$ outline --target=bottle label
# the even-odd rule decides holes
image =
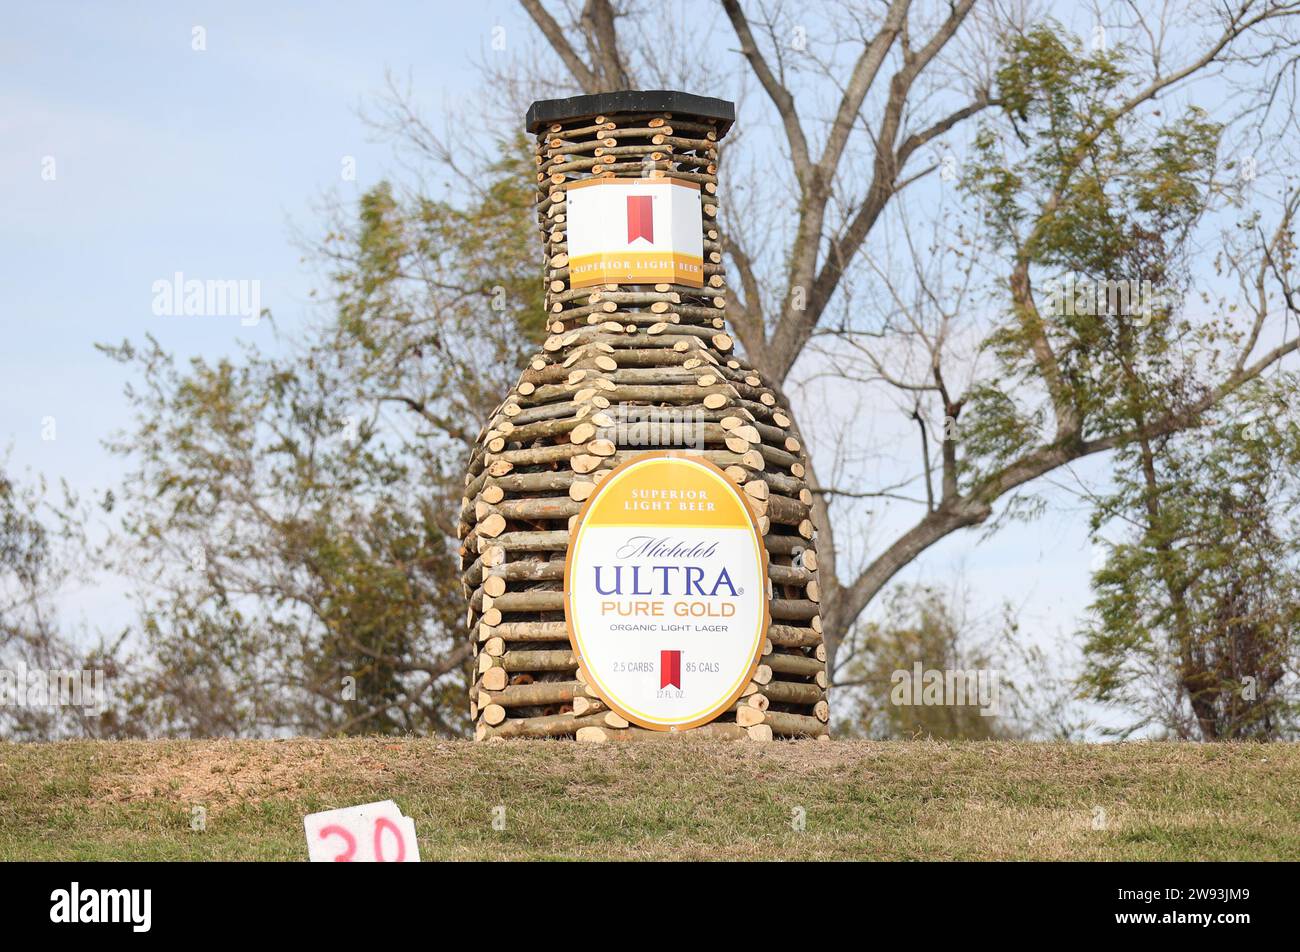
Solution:
[[[767,556],[755,516],[744,493],[722,470],[701,458],[678,451],[645,453],[618,466],[599,483],[579,514],[568,548],[565,575],[565,611],[569,637],[590,688],[613,710],[638,726],[659,730],[682,730],[709,722],[731,707],[745,690],[759,661],[770,619]]]
[[[668,178],[648,179],[592,178],[570,183],[566,188],[566,223],[571,288],[608,284],[640,284],[673,283],[691,287],[703,287],[703,239],[701,194],[697,183]]]

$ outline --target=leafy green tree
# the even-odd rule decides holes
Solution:
[[[937,590],[899,586],[890,591],[883,620],[863,632],[867,648],[854,654],[854,660],[841,675],[841,689],[854,699],[846,714],[837,724],[838,733],[878,739],[904,739],[921,738],[986,740],[1007,736],[1009,729],[996,715],[982,714],[975,697],[957,705],[950,696],[929,704],[914,688],[914,667],[919,665],[923,674],[976,671],[992,674],[998,666],[988,646],[974,644],[945,595]]]
[[[885,739],[929,738],[959,740],[1027,739],[1078,740],[1088,726],[1078,707],[1074,684],[1039,645],[1026,644],[1011,605],[995,619],[970,618],[965,599],[951,592],[924,585],[895,586],[886,598],[883,615],[858,633],[863,645],[848,645],[851,661],[841,674],[837,730],[840,735]]]
[[[65,486],[56,500],[42,480],[21,483],[0,468],[0,694],[0,739],[20,741],[50,740],[73,736],[116,738],[142,736],[143,723],[131,703],[128,673],[133,659],[123,646],[124,633],[106,639],[70,629],[58,613],[59,600],[69,586],[84,578],[99,552],[86,535],[87,512]],[[52,678],[67,686],[63,698],[51,689]]]
[[[967,184],[986,209],[996,247],[1012,257],[1008,286],[1012,317],[986,341],[1000,368],[999,382],[971,389],[960,429],[965,452],[956,472],[978,492],[990,473],[1019,482],[1026,468],[1113,450],[1116,490],[1099,501],[1096,528],[1115,520],[1128,532],[1096,579],[1098,623],[1089,630],[1084,685],[1093,699],[1128,703],[1140,714],[1128,731],[1155,724],[1183,738],[1277,737],[1287,722],[1283,677],[1294,657],[1293,526],[1283,524],[1276,507],[1287,492],[1279,467],[1289,456],[1287,431],[1260,424],[1262,438],[1243,442],[1233,416],[1272,393],[1274,421],[1290,385],[1288,375],[1264,376],[1296,344],[1270,329],[1278,315],[1295,314],[1293,222],[1300,194],[1288,184],[1269,228],[1258,211],[1231,221],[1250,182],[1235,176],[1221,154],[1223,129],[1193,105],[1153,126],[1120,116],[1107,103],[1133,94],[1135,79],[1124,71],[1125,50],[1086,50],[1047,25],[1014,40],[998,82],[1011,119],[1010,130],[982,129]],[[1226,229],[1217,265],[1222,284],[1245,292],[1238,298],[1191,294],[1190,268],[1203,221]],[[1015,399],[1010,384],[1047,397],[1037,404]]]
[[[1112,106],[1135,81],[1123,68],[1124,51],[1088,50],[1055,25],[1046,24],[1010,40],[998,80],[1009,124],[982,127],[964,186],[986,214],[992,249],[1010,261],[1005,281],[1007,316],[984,341],[984,349],[995,359],[999,373],[973,387],[949,409],[959,423],[960,455],[954,455],[951,470],[957,489],[978,500],[991,490],[1021,486],[1028,475],[1085,455],[1127,445],[1149,430],[1165,433],[1193,426],[1221,394],[1196,389],[1192,381],[1219,373],[1213,342],[1231,331],[1231,320],[1205,323],[1179,313],[1187,282],[1182,266],[1195,224],[1211,210],[1221,191],[1215,179],[1220,128],[1194,106],[1154,128]],[[1269,364],[1228,374],[1221,390],[1232,390]],[[1024,399],[1040,392],[1046,401]]]
[[[127,390],[137,410],[137,425],[111,445],[134,465],[117,505],[122,517],[119,567],[139,579],[143,642],[153,661],[136,686],[157,732],[185,736],[385,732],[459,733],[464,727],[467,645],[463,636],[463,601],[455,567],[463,463],[487,413],[519,372],[525,349],[543,321],[540,274],[531,246],[536,232],[521,140],[501,144],[501,159],[485,167],[463,202],[451,203],[382,183],[362,195],[355,211],[336,207],[334,227],[312,251],[329,268],[331,313],[278,354],[249,348],[236,358],[179,363],[153,340],[103,349],[136,370],[140,381]]]
[[[1221,414],[1216,426],[1191,438],[1143,439],[1123,452],[1115,491],[1100,501],[1092,522],[1095,529],[1119,525],[1125,530],[1094,577],[1094,618],[1086,633],[1085,687],[1094,700],[1117,705],[1135,718],[1118,731],[1125,736],[1143,728],[1188,740],[1282,739],[1296,735],[1300,710],[1296,676],[1300,669],[1300,529],[1295,515],[1300,497],[1300,429],[1291,408],[1299,391],[1293,378],[1283,377],[1253,389],[1234,415]]]

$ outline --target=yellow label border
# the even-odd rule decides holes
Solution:
[[[661,732],[680,732],[712,722],[737,701],[752,678],[761,660],[763,643],[771,623],[769,557],[758,527],[758,517],[751,503],[739,485],[719,467],[707,460],[680,450],[648,451],[624,462],[610,471],[583,504],[577,516],[566,553],[563,582],[565,625],[571,647],[587,680],[587,684],[610,709],[637,726]],[[723,483],[740,501],[747,519],[760,570],[762,609],[753,649],[753,657],[749,666],[732,685],[723,700],[691,715],[686,722],[669,724],[653,720],[617,701],[587,666],[582,651],[581,639],[574,621],[572,571],[588,512],[599,495],[622,472],[652,460],[665,458],[679,460],[704,468]]]

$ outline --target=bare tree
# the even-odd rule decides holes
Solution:
[[[1039,307],[1043,282],[1078,263],[1044,252],[1061,230],[1105,225],[1078,215],[1088,186],[1105,190],[1133,169],[1099,170],[1098,160],[1118,133],[1170,144],[1180,122],[1164,115],[1165,103],[1214,99],[1227,127],[1271,142],[1293,125],[1298,4],[1269,0],[1184,5],[1150,12],[1125,2],[1091,10],[1091,49],[1036,7],[965,0],[808,6],[719,0],[745,71],[727,79],[744,112],[755,105],[744,93],[759,88],[784,154],[781,178],[770,141],[728,142],[725,161],[749,160],[777,185],[760,200],[740,183],[726,223],[728,261],[742,289],[728,311],[749,359],[778,387],[793,388],[792,370],[841,373],[847,386],[885,387],[920,429],[921,465],[898,485],[870,486],[854,473],[843,486],[808,471],[815,486],[827,648],[833,653],[881,589],[920,554],[957,530],[989,522],[996,505],[1053,470],[1153,435],[1197,427],[1208,410],[1293,352],[1298,344],[1278,334],[1279,322],[1296,315],[1292,299],[1268,311],[1266,326],[1231,328],[1235,358],[1190,399],[1137,427],[1116,425],[1107,393],[1084,385],[1087,336]],[[547,6],[536,0],[520,2],[571,79],[569,91],[593,92],[641,85],[670,43],[654,20],[665,12],[607,0]],[[973,125],[999,142],[1002,179],[973,182],[968,207],[984,206],[1053,133],[1054,117],[1034,111],[1040,97],[1058,94],[1094,111],[1053,141],[1054,161],[1035,181],[1016,184],[1011,222],[997,222],[997,207],[935,221],[948,240],[920,248],[901,225],[906,197],[944,168],[940,145]],[[870,541],[860,559],[845,559],[861,523],[842,514],[856,499],[885,498],[920,508],[907,527]],[[674,31],[682,44],[715,41],[678,75],[684,83],[705,75],[716,81],[727,63],[714,30]],[[997,255],[980,261],[983,283],[972,289],[969,270],[957,269],[957,281],[935,280],[934,263],[954,251],[971,256],[980,248]],[[1234,161],[1222,142],[1196,193],[1203,213],[1226,194],[1222,179]],[[953,327],[961,306],[976,291],[985,295],[990,318],[982,329]],[[970,380],[973,355],[989,355],[1010,339],[1021,355],[988,362],[983,378]],[[956,423],[965,411],[986,439],[968,445]],[[1002,407],[996,453],[990,450],[990,406]],[[902,269],[906,289],[887,280],[898,257],[916,264]],[[1092,262],[1093,272],[1115,275],[1125,261]],[[1169,255],[1186,252],[1189,236],[1170,234]],[[1091,79],[1089,90],[1070,87],[1075,68]],[[1060,43],[1027,42],[1043,28]],[[1129,163],[1156,163],[1151,154],[1132,155]],[[854,290],[872,284],[867,307]],[[1203,218],[1194,214],[1181,225],[1191,232]],[[1292,279],[1280,271],[1269,280],[1286,287]],[[793,43],[821,26],[821,39]],[[1013,86],[1032,74],[1036,89]],[[541,88],[557,88],[553,69]],[[697,22],[710,14],[692,6]]]

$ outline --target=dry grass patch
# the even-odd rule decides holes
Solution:
[[[682,739],[653,744],[584,746],[566,742],[514,742],[486,745],[418,739],[90,743],[0,746],[0,858],[155,859],[302,859],[302,815],[313,811],[392,797],[415,819],[425,859],[1300,859],[1300,746],[1134,744],[1101,746],[1003,743],[869,742],[742,744]],[[190,830],[191,809],[207,810],[207,831]],[[495,806],[506,807],[506,830],[490,826]],[[807,816],[803,832],[791,828],[796,807]]]

